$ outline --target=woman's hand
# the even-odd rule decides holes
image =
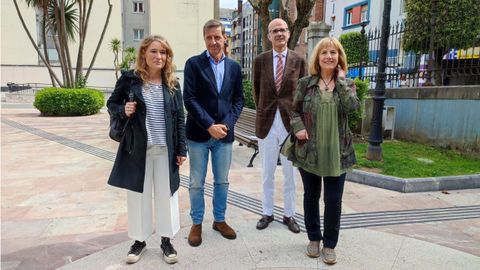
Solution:
[[[127,117],[130,117],[134,112],[135,114],[136,108],[136,104],[138,103],[134,102],[127,102],[125,105],[125,115],[126,113]]]
[[[296,136],[298,140],[302,141],[303,140],[308,140],[309,138],[308,134],[306,130],[307,129],[302,129],[304,130],[301,130],[295,133],[295,137]]]
[[[337,67],[337,76],[338,78],[342,78],[344,79],[346,78],[346,74],[344,70],[339,67]]]
[[[186,159],[186,157],[184,156],[177,156],[177,158],[176,156],[177,160],[176,164],[179,166],[181,166]]]

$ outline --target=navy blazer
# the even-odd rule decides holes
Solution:
[[[228,128],[227,136],[220,141],[229,143],[234,141],[234,126],[241,113],[244,103],[241,68],[238,63],[229,58],[225,57],[225,69],[223,83],[220,93],[218,94],[215,77],[208,58],[205,51],[201,55],[194,56],[186,61],[184,75],[184,90],[183,95],[185,107],[188,113],[186,124],[186,133],[187,139],[199,142],[204,142],[210,139],[211,137],[207,130],[212,124],[225,124]]]

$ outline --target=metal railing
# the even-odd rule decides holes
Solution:
[[[398,23],[391,26],[388,47],[386,69],[386,88],[405,87],[415,87],[429,85],[473,85],[480,84],[480,47],[476,47],[464,49],[454,48],[446,48],[438,54],[435,66],[429,66],[429,55],[412,51],[405,51],[403,48],[404,38],[406,31],[405,23]],[[368,44],[368,53],[360,55],[366,55],[368,59],[361,59],[359,63],[349,63],[349,77],[358,77],[363,80],[369,80],[371,89],[375,87],[381,35],[380,29],[375,28],[367,32],[363,31]],[[428,41],[424,46],[424,51],[428,51]],[[435,61],[430,61],[430,64]]]
[[[47,87],[52,87],[52,85],[50,84],[38,83],[17,83],[9,82],[8,84],[7,82],[7,87],[2,87],[2,91],[6,90],[10,93],[21,94],[25,94],[34,95],[40,90]],[[95,89],[101,91],[106,94],[109,94],[113,92],[113,88],[111,87],[88,86],[87,86],[85,87],[88,88]]]

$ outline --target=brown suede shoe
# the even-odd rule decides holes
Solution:
[[[236,238],[236,234],[234,230],[225,222],[213,222],[212,228],[215,230],[220,232],[222,236],[228,239],[234,239]]]
[[[300,228],[293,217],[288,217],[284,216],[283,219],[283,223],[288,226],[288,229],[293,232],[295,233],[299,233],[300,232]]]
[[[272,215],[270,216],[266,215],[262,215],[262,217],[257,223],[256,227],[259,231],[260,230],[267,228],[269,224],[270,223],[274,221],[274,216]]]
[[[188,237],[188,243],[192,246],[194,247],[199,246],[202,242],[202,236],[201,238],[202,230],[202,224],[193,224],[191,228],[190,233]]]

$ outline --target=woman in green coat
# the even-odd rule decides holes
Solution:
[[[340,227],[341,205],[346,173],[355,162],[355,156],[352,144],[352,134],[348,126],[348,114],[353,111],[359,109],[359,101],[356,95],[353,81],[344,77],[347,71],[347,60],[342,46],[336,38],[324,38],[315,46],[309,65],[309,75],[299,80],[294,98],[291,125],[296,138],[294,165],[298,167],[301,175],[304,187],[304,211],[306,230],[310,241],[307,247],[307,255],[311,257],[317,257],[321,254],[324,262],[328,264],[336,264],[336,254],[334,250],[338,241]],[[324,214],[324,229],[323,236],[320,227],[319,202],[322,184],[323,179],[325,209]],[[323,247],[320,251],[320,242],[323,241]]]

